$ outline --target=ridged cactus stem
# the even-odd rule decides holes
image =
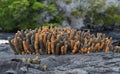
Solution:
[[[11,47],[15,54],[17,54],[17,52],[13,43],[11,38],[9,37],[8,36],[8,40]]]
[[[53,39],[51,42],[51,50],[52,54],[55,54],[55,41]]]
[[[48,45],[48,54],[51,54],[51,42],[49,40]]]
[[[22,41],[24,50],[25,53],[30,53],[28,46],[25,40]]]
[[[61,49],[61,53],[62,55],[65,54],[65,46],[62,46]]]
[[[34,46],[36,54],[37,53],[39,53],[39,45],[38,47],[39,43],[39,34],[37,32],[35,35],[35,41]]]
[[[44,45],[44,44],[42,39],[40,39],[39,42],[40,50],[41,52],[45,52],[44,48],[45,50]]]
[[[32,34],[31,39],[31,47],[34,52],[35,52],[35,45],[34,47],[35,40],[35,36],[36,35]]]
[[[60,43],[57,43],[56,45],[55,54],[58,55],[60,54]]]
[[[110,48],[109,48],[108,44],[107,44],[104,49],[106,53],[109,52]]]
[[[15,37],[14,40],[14,44],[17,54],[20,54],[19,46],[17,37]]]
[[[46,46],[47,38],[47,34],[44,34],[44,36],[43,40],[44,46]]]

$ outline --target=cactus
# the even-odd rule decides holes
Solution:
[[[17,37],[19,48],[21,55],[23,51],[24,53],[24,49],[22,43],[22,39],[19,37]]]
[[[110,48],[109,49],[108,44],[106,44],[105,49],[104,47],[105,52],[109,52]]]
[[[41,61],[40,60],[38,56],[34,57],[36,58],[21,58],[21,60],[23,63],[27,63],[36,64],[40,64]]]
[[[11,47],[15,54],[17,54],[17,52],[13,43],[11,38],[9,37],[8,36],[8,40]]]
[[[22,42],[23,44],[24,52],[26,53],[30,53],[29,48],[25,40],[25,38]]]
[[[52,42],[48,41],[48,51],[47,49],[49,55],[50,53],[51,55],[51,43]]]
[[[65,54],[65,47],[64,44],[61,48],[61,54]]]
[[[32,62],[33,64],[40,63],[39,57],[37,55],[33,60],[32,58]]]
[[[78,40],[76,43],[75,41],[75,44],[73,48],[72,53],[77,53],[79,49],[79,47],[78,47],[80,43]]]
[[[43,65],[43,70],[46,71],[47,70],[47,66],[45,65]]]
[[[55,43],[53,39],[51,42],[51,51],[53,55],[55,52],[55,45],[54,47]]]
[[[32,61],[31,58],[28,58],[27,61],[29,63],[33,62]]]
[[[55,52],[56,55],[60,54],[60,43],[57,43],[56,47]]]
[[[22,58],[22,62],[26,62],[26,59],[24,58]]]
[[[9,43],[15,54],[21,54],[26,53],[33,54],[31,53],[42,54],[55,54],[60,55],[58,54],[78,53],[86,53],[97,52],[103,51],[108,52],[112,50],[113,52],[112,40],[112,38],[109,38],[104,35],[106,34],[99,33],[98,32],[96,37],[94,34],[90,34],[90,31],[85,32],[83,31],[77,31],[70,28],[56,28],[50,27],[50,30],[48,27],[44,26],[43,25],[42,29],[37,29],[37,28],[34,30],[29,29],[18,31],[17,32],[14,38],[15,39],[12,39],[8,38]],[[118,49],[117,47],[115,51],[119,50]]]
[[[34,46],[36,54],[37,53],[39,53],[39,34],[37,32],[35,35],[35,41]]]
[[[16,51],[17,54],[20,54],[20,51],[18,41],[17,37],[15,36],[14,40],[13,41]]]

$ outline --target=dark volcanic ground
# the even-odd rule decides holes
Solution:
[[[112,53],[114,52],[106,53],[102,52],[86,54],[64,55],[56,56],[58,55],[38,55],[40,60],[41,60],[41,64],[42,66],[45,65],[47,66],[47,70],[46,71],[42,71],[44,70],[40,68],[38,70],[37,65],[33,64],[25,63],[23,63],[19,61],[11,61],[11,59],[20,59],[24,57],[25,58],[33,58],[37,55],[14,55],[10,48],[8,44],[1,44],[0,47],[0,74],[7,74],[8,71],[13,72],[9,74],[120,74],[120,54],[118,53]]]

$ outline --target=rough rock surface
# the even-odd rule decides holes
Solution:
[[[46,65],[48,70],[44,71],[42,69],[38,69],[34,67],[29,66],[29,64],[25,65],[24,63],[17,61],[11,61],[11,59],[20,59],[24,57],[25,58],[31,57],[32,58],[36,56],[37,55],[14,55],[13,52],[8,44],[0,44],[0,74],[120,74],[120,54],[118,53],[108,52],[110,53],[99,52],[87,54],[79,54],[59,55],[38,55],[41,61],[41,65]]]

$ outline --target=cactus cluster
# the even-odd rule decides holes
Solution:
[[[87,32],[81,31],[77,31],[67,27],[65,28],[54,28],[52,27],[48,28],[47,26],[43,26],[41,29],[37,29],[33,30],[30,29],[18,31],[15,35],[14,39],[8,38],[9,43],[15,54],[56,54],[56,55],[73,53],[87,53],[94,52],[99,51],[97,52],[103,51],[108,52],[113,49],[112,42],[112,38],[109,38],[104,35],[106,34],[99,33],[98,32],[96,37],[94,34],[90,34],[90,33],[88,30]]]
[[[41,59],[40,61],[39,56],[34,57],[36,58],[21,58],[21,62],[25,64],[25,65],[33,68],[37,69],[41,70],[40,69],[44,71],[45,71],[47,70],[47,66],[45,64],[41,64]]]
[[[38,56],[34,57],[36,58],[30,59],[32,58],[29,58],[25,59],[27,58],[22,58],[22,62],[26,62],[34,64],[40,64],[41,61],[40,61]]]

